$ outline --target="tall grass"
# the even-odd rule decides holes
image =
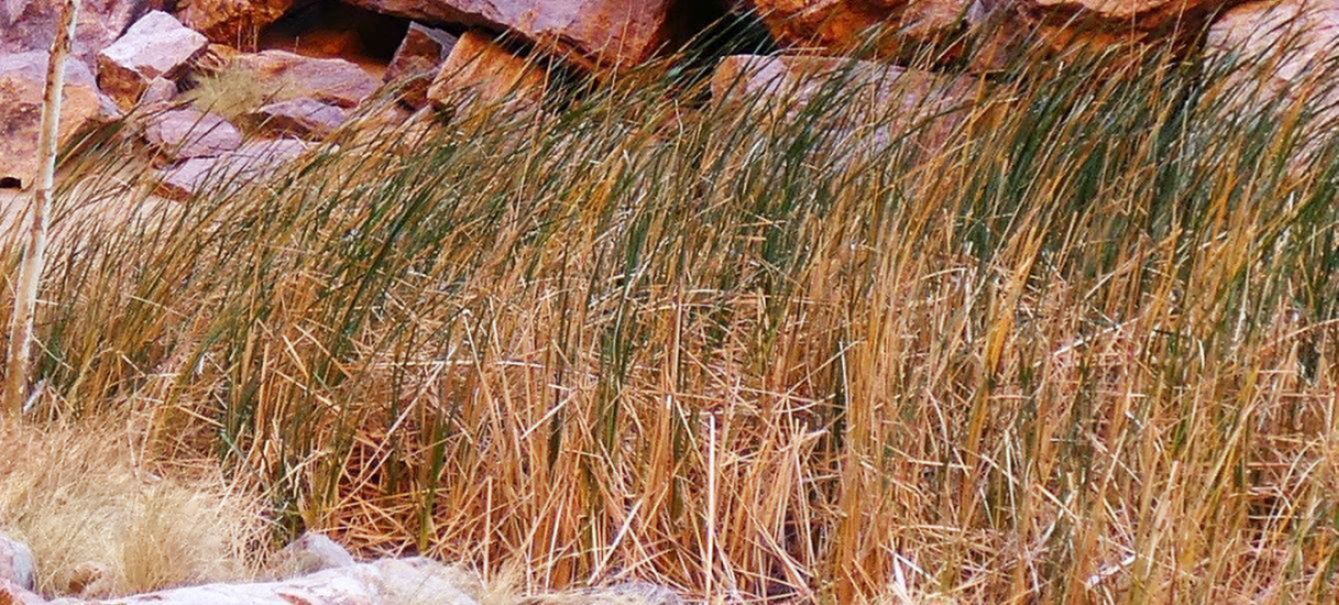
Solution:
[[[906,110],[872,113],[852,101],[860,82],[832,74],[821,99],[769,118],[707,97],[698,68],[648,69],[546,113],[478,112],[431,131],[351,135],[283,174],[233,193],[206,194],[154,220],[84,234],[54,257],[39,332],[45,393],[35,413],[56,418],[130,406],[155,410],[159,455],[216,458],[233,474],[264,486],[286,527],[326,527],[370,551],[416,551],[470,563],[489,573],[519,565],[531,585],[565,585],[638,576],[722,601],[850,601],[946,598],[966,602],[1081,602],[1332,601],[1339,567],[1339,310],[1339,153],[1324,114],[1302,100],[1273,98],[1224,75],[1253,65],[1157,57],[1059,57],[980,80],[938,148],[906,135]],[[88,192],[122,187],[99,178],[121,153],[70,160]],[[879,145],[832,124],[890,133]]]

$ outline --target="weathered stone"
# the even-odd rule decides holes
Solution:
[[[294,9],[311,0],[183,0],[178,14],[185,24],[207,36],[211,41],[243,48],[253,48],[262,29],[278,20]]]
[[[12,55],[0,55],[0,180],[16,180],[25,186],[31,183],[38,167],[37,148],[48,59],[47,52],[37,51]],[[96,86],[93,75],[84,64],[78,61],[68,61],[65,68],[66,78],[60,124],[61,142],[68,142],[75,133],[104,114],[103,98]]]
[[[158,189],[159,194],[168,199],[187,200],[207,190],[230,191],[236,190],[252,182],[269,177],[285,165],[296,159],[307,149],[303,142],[291,139],[249,142],[236,150],[210,158],[193,158],[163,173]]]
[[[331,134],[348,119],[348,112],[338,107],[311,99],[295,99],[266,105],[252,112],[249,117],[262,129],[271,133],[295,136],[301,138],[324,138]]]
[[[242,145],[242,136],[236,127],[217,115],[186,108],[164,112],[151,117],[144,131],[144,139],[157,155],[171,163],[193,158],[214,157],[236,149]]]
[[[49,51],[54,37],[63,0],[5,0],[0,6],[0,54],[13,54],[34,51]],[[150,9],[154,2],[150,0],[82,0],[73,46],[73,54],[91,66],[98,52],[118,38],[132,22]]]
[[[974,1],[966,0],[753,0],[773,36],[785,44],[819,48],[835,51],[857,50],[870,43],[880,54],[899,54],[907,46],[948,41],[963,29]]]
[[[1236,101],[1243,103],[1263,103],[1276,100],[1301,101],[1321,111],[1320,122],[1339,120],[1339,74],[1335,62],[1339,57],[1339,0],[1283,0],[1254,2],[1239,6],[1225,13],[1211,28],[1206,39],[1205,53],[1222,61],[1231,61],[1236,66],[1226,75],[1229,80],[1222,88],[1237,97]]]
[[[439,70],[458,41],[457,37],[443,31],[427,27],[414,23],[409,28],[386,71],[384,81],[391,83],[398,83],[401,87],[401,99],[409,106],[418,109],[427,105],[427,92],[433,77]]]
[[[356,561],[346,549],[323,534],[312,532],[307,532],[286,546],[277,554],[274,567],[277,576],[286,577],[305,575],[321,571],[355,565]]]
[[[0,580],[6,580],[26,590],[34,590],[35,562],[32,552],[25,544],[0,533]]]
[[[537,105],[542,101],[547,83],[547,72],[527,59],[512,52],[484,33],[472,30],[461,36],[446,61],[441,67],[427,93],[428,98],[438,109],[453,109],[463,103],[481,102],[488,103],[512,102],[524,105]]]
[[[707,3],[694,0],[348,0],[353,4],[377,11],[432,23],[456,23],[511,31],[542,47],[558,50],[584,63],[628,67],[652,58],[657,52],[681,39],[690,32],[687,24],[707,18]]]
[[[195,60],[205,52],[208,42],[204,36],[184,26],[175,17],[160,11],[152,11],[133,24],[121,38],[98,54],[99,80],[102,89],[126,109],[134,106],[153,81],[159,78],[175,81],[183,75]]]
[[[340,59],[328,59],[307,57],[284,51],[269,50],[254,54],[244,54],[234,57],[230,65],[230,69],[246,73],[255,80],[275,89],[286,98],[309,98],[340,107],[347,108],[355,107],[377,91],[382,83],[356,64]]]
[[[43,605],[48,602],[34,594],[30,591],[8,580],[0,579],[0,604],[7,605]]]
[[[971,79],[842,58],[806,56],[770,56],[740,55],[724,58],[716,69],[711,82],[712,96],[728,107],[736,107],[763,121],[788,122],[803,119],[814,120],[814,126],[834,139],[850,139],[852,147],[875,153],[895,141],[909,136],[912,144],[929,152],[940,148],[965,119],[967,109],[976,96],[976,82]],[[842,90],[842,103],[835,105],[828,104],[835,86]]]
[[[584,605],[620,605],[630,603],[635,603],[639,605],[682,605],[683,601],[679,594],[669,588],[654,584],[642,582],[630,582],[604,588],[587,590],[580,594],[580,602]]]
[[[1200,32],[1207,19],[1224,8],[1240,2],[1242,0],[1017,0],[1020,11],[1041,27],[1045,37],[1055,46],[1082,45],[1098,46],[1147,40],[1150,36]]]
[[[145,106],[158,105],[169,103],[177,96],[179,92],[177,83],[167,79],[159,77],[149,83],[140,99],[140,104]]]

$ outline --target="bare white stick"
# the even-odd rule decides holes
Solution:
[[[40,167],[29,217],[28,236],[17,279],[7,360],[4,402],[0,417],[17,418],[21,415],[28,378],[38,288],[44,267],[57,151],[61,104],[64,90],[65,63],[70,51],[80,0],[66,0],[49,58],[38,148]]]

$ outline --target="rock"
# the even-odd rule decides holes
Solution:
[[[246,48],[252,48],[262,29],[278,20],[299,6],[305,4],[310,0],[182,0],[182,5],[178,12],[179,17],[189,27],[204,34],[213,42]]]
[[[1240,96],[1243,103],[1263,103],[1272,99],[1305,100],[1307,104],[1322,111],[1321,122],[1339,119],[1339,80],[1333,63],[1339,58],[1339,0],[1283,0],[1253,2],[1239,6],[1223,14],[1211,28],[1206,38],[1205,53],[1228,63],[1223,66],[1245,64],[1226,73],[1229,83],[1222,88]]]
[[[167,79],[159,77],[150,82],[141,96],[140,100],[140,104],[146,106],[151,106],[169,103],[175,98],[179,92],[177,83]]]
[[[242,143],[242,136],[236,127],[217,115],[185,108],[165,112],[151,117],[143,135],[144,140],[159,156],[171,163],[194,158],[214,157],[238,149]]]
[[[724,105],[748,112],[758,120],[784,122],[803,119],[813,120],[816,127],[838,139],[852,138],[852,149],[874,153],[904,136],[911,136],[913,145],[926,151],[939,149],[962,123],[977,92],[976,80],[836,57],[736,55],[723,59],[714,73],[711,83],[712,96]],[[830,98],[832,86],[842,87],[843,103],[818,109],[814,104]]]
[[[48,59],[47,52],[36,51],[11,55],[0,55],[0,180],[15,180],[24,185],[30,184],[38,169],[37,148]],[[103,98],[96,86],[93,75],[83,63],[71,60],[66,63],[66,83],[61,111],[60,136],[62,142],[68,142],[76,132],[104,115]]]
[[[584,592],[582,602],[587,605],[620,605],[628,603],[635,603],[641,605],[682,605],[683,601],[679,594],[664,586],[643,582],[631,582]]]
[[[60,10],[64,4],[64,0],[5,0],[0,6],[0,55],[37,51],[49,51],[54,37]],[[118,38],[133,21],[148,11],[154,2],[150,0],[82,0],[72,52],[87,64],[93,65],[98,52]]]
[[[263,82],[277,90],[285,98],[309,98],[343,108],[355,107],[379,90],[382,83],[356,64],[340,59],[311,58],[284,51],[268,50],[259,53],[238,55],[231,60],[230,69],[247,74],[257,82]]]
[[[209,190],[231,191],[239,189],[251,182],[268,178],[288,163],[298,158],[306,149],[305,143],[294,139],[280,139],[247,143],[236,150],[211,158],[192,158],[162,173],[162,178],[157,189],[159,194],[166,198],[183,201]]]
[[[1156,35],[1165,35],[1173,33],[1197,34],[1207,18],[1224,8],[1240,2],[1242,0],[1017,0],[1020,11],[1043,28],[1044,35],[1053,45],[1062,47],[1075,44],[1100,46],[1141,41]]]
[[[402,98],[405,104],[416,109],[421,109],[427,105],[427,92],[433,77],[439,70],[458,41],[457,37],[443,31],[412,23],[385,73],[384,80],[389,83],[399,83],[402,87]]]
[[[174,81],[184,75],[194,61],[206,51],[208,41],[203,35],[188,28],[169,14],[159,11],[154,11],[147,14],[128,29],[124,36],[98,54],[99,84],[124,110],[133,107],[155,79],[161,78]]]
[[[295,136],[300,138],[317,139],[329,136],[349,118],[347,112],[341,108],[311,99],[295,99],[268,104],[250,113],[250,117],[260,128],[270,133]]]
[[[48,602],[30,591],[8,580],[0,579],[0,604],[7,605],[43,605]]]
[[[0,579],[10,582],[25,590],[35,590],[35,562],[32,552],[25,544],[0,533]]]
[[[947,41],[962,31],[974,1],[968,0],[753,0],[774,38],[787,45],[815,47],[838,52],[861,49],[864,44],[871,43],[881,55],[901,54],[906,47]],[[871,37],[876,30],[880,35]]]
[[[482,102],[487,103],[512,102],[524,105],[539,105],[543,98],[547,83],[547,72],[521,56],[515,54],[482,32],[472,30],[462,35],[434,79],[427,93],[428,98],[434,106],[445,110],[454,109],[464,103]]]
[[[654,57],[659,51],[691,34],[690,23],[711,18],[710,10],[699,0],[348,0],[352,4],[376,11],[432,23],[453,23],[505,30],[516,33],[537,45],[564,53],[581,63],[615,67],[630,67]]]
[[[356,561],[346,549],[323,534],[311,532],[307,532],[283,548],[277,555],[275,568],[279,577],[289,577],[297,575],[305,575],[321,571],[355,565]]]
[[[478,605],[477,601],[452,582],[456,576],[443,572],[443,566],[421,559],[407,560],[390,559],[368,564],[359,564],[326,570],[284,581],[236,584],[213,584],[175,589],[105,601],[88,601],[88,605],[134,605],[138,604],[175,605],[377,605],[391,603],[432,603],[436,605]]]

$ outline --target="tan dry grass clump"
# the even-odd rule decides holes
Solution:
[[[265,528],[257,499],[233,489],[214,471],[158,473],[152,462],[143,459],[123,428],[101,422],[38,427],[26,426],[0,431],[0,530],[30,545],[37,560],[39,590],[48,594],[123,595],[200,582],[250,578],[254,553]]]

